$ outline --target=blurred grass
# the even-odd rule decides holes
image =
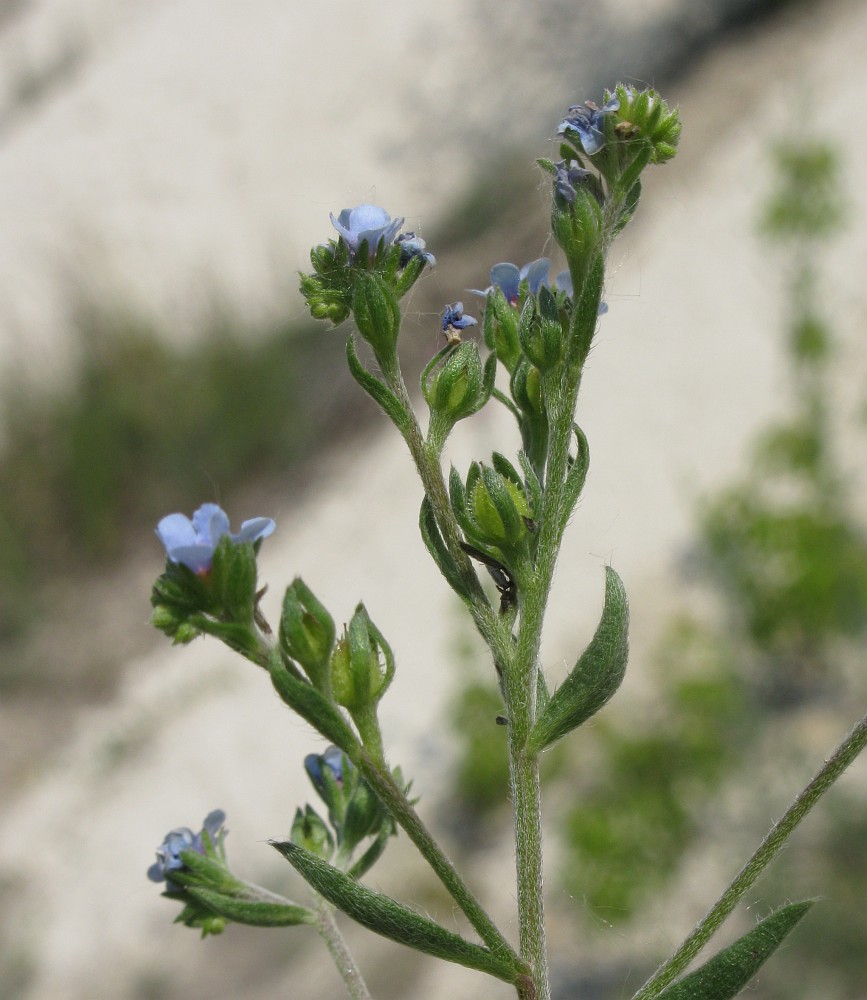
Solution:
[[[326,439],[346,434],[358,421],[345,419],[355,394],[341,392],[343,338],[309,324],[252,329],[225,310],[215,310],[193,345],[173,348],[169,334],[132,312],[108,311],[90,303],[76,311],[73,323],[81,348],[79,368],[69,387],[58,395],[39,394],[29,383],[11,383],[4,394],[5,445],[0,462],[0,640],[18,636],[38,615],[40,587],[49,580],[76,576],[122,558],[160,516],[173,510],[188,511],[209,498],[228,504],[237,488],[261,476],[285,478]]]

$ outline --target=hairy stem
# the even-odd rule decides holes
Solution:
[[[441,849],[425,826],[402,790],[397,784],[383,761],[372,759],[366,752],[361,751],[355,763],[368,783],[418,849],[475,929],[486,946],[495,954],[505,958],[518,968],[521,964],[514,950],[493,922],[478,900],[466,885],[450,860]]]
[[[334,919],[332,907],[316,893],[314,909],[316,914],[314,926],[323,939],[352,1000],[371,1000],[371,996],[362,976]]]
[[[854,760],[867,744],[867,715],[854,728],[812,780],[797,797],[783,816],[773,827],[762,843],[722,895],[670,959],[664,963],[635,995],[633,1000],[652,1000],[685,969],[730,913],[740,899],[785,844],[789,837],[818,801]]]

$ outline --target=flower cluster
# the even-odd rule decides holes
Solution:
[[[171,881],[171,873],[182,870],[186,867],[181,856],[184,851],[191,851],[204,856],[208,845],[220,852],[227,832],[224,828],[225,813],[220,809],[211,811],[204,820],[202,829],[196,834],[188,827],[175,828],[168,833],[156,851],[157,860],[147,869],[147,877],[154,882],[166,882],[167,892],[177,892],[181,888]],[[206,835],[209,843],[205,843]]]

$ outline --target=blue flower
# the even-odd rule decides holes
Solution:
[[[329,770],[337,784],[342,786],[344,765],[351,769],[352,765],[338,747],[332,745],[327,748],[323,754],[308,754],[304,760],[304,767],[318,793],[324,798],[327,793],[326,787],[323,777],[323,768]]]
[[[168,557],[172,562],[182,564],[197,574],[206,574],[211,568],[214,552],[222,537],[227,535],[236,543],[255,542],[270,535],[277,528],[273,519],[260,517],[242,522],[240,533],[232,534],[229,529],[229,518],[217,504],[206,503],[195,512],[191,519],[180,513],[171,514],[160,520],[155,532],[166,549]]]
[[[525,265],[519,269],[516,265],[506,262],[499,263],[493,266],[490,272],[491,284],[486,290],[470,289],[476,294],[486,296],[495,288],[500,288],[508,302],[513,305],[517,305],[520,300],[520,287],[522,282],[526,281],[531,294],[537,294],[540,288],[548,286],[548,274],[550,267],[550,260],[546,258],[540,258]]]
[[[195,834],[188,828],[177,828],[169,832],[160,846],[156,851],[157,861],[148,868],[147,877],[154,882],[166,881],[168,892],[178,891],[179,887],[169,879],[170,872],[185,868],[181,855],[183,851],[191,850],[202,855],[206,853],[204,835],[207,833],[211,846],[219,850],[227,831],[222,827],[226,817],[222,810],[214,810],[205,818],[202,830]]]
[[[437,263],[433,254],[426,251],[426,243],[421,237],[417,237],[412,231],[398,235],[395,242],[400,248],[399,267],[405,267],[413,258],[422,257],[431,267]]]
[[[582,179],[590,175],[590,171],[583,168],[574,160],[568,162],[564,160],[556,165],[556,175],[554,181],[555,194],[569,204],[573,204],[577,197],[576,186],[580,184]]]
[[[603,120],[605,116],[619,109],[620,103],[618,97],[611,97],[601,109],[592,102],[587,102],[583,105],[574,105],[569,108],[567,114],[558,126],[557,134],[562,135],[569,129],[578,133],[584,152],[588,155],[593,155],[603,148],[605,144],[605,138],[603,130]]]
[[[477,324],[477,319],[463,314],[463,302],[457,302],[452,305],[447,305],[443,313],[442,320],[442,329],[444,333],[451,329],[460,331]]]
[[[351,260],[355,255],[364,241],[368,244],[368,253],[372,259],[382,244],[384,248],[392,243],[404,222],[404,218],[400,217],[393,220],[385,210],[377,206],[364,204],[351,209],[343,209],[337,218],[330,214],[331,222],[349,249]]]

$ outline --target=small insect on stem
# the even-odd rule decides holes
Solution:
[[[462,541],[461,547],[470,557],[484,564],[488,570],[500,595],[500,612],[503,616],[517,605],[517,585],[514,579],[505,566],[497,560],[478,549]]]

